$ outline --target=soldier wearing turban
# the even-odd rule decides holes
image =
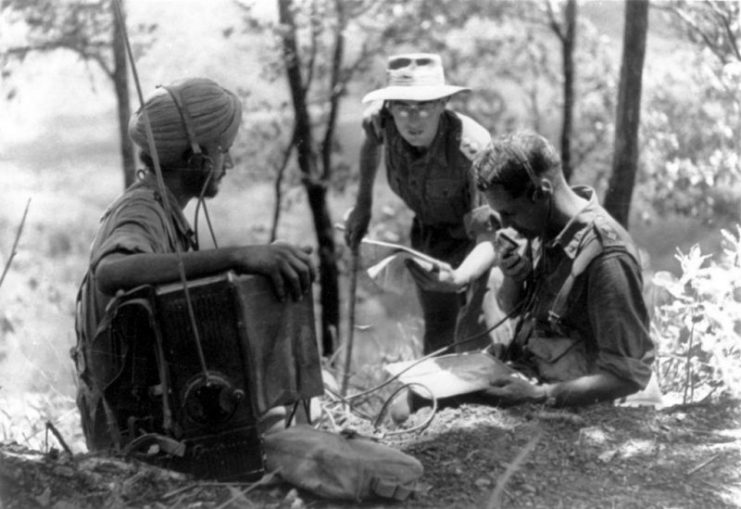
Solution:
[[[167,168],[180,161],[184,153],[191,149],[180,109],[187,110],[192,128],[195,142],[201,145],[216,144],[225,148],[233,144],[239,128],[242,110],[239,98],[232,92],[223,88],[214,81],[204,78],[194,78],[179,82],[167,87],[160,87],[157,93],[147,100],[144,106],[151,123],[160,164]],[[145,126],[144,112],[141,108],[130,120],[129,135],[147,156],[151,157]],[[173,94],[179,96],[180,106],[176,105]]]
[[[200,250],[182,209],[194,198],[215,196],[226,173],[233,165],[229,152],[237,135],[241,119],[241,102],[234,93],[206,78],[191,78],[159,89],[130,120],[129,135],[141,150],[140,156],[146,168],[138,172],[138,180],[110,205],[103,215],[91,249],[88,270],[81,284],[77,299],[76,326],[77,343],[73,353],[79,379],[77,399],[88,449],[99,450],[125,444],[127,415],[117,405],[115,394],[106,391],[116,376],[116,360],[101,354],[100,345],[107,340],[101,336],[106,329],[102,325],[116,313],[116,295],[143,285],[153,285],[179,281],[181,265],[187,280],[231,270],[240,273],[264,274],[270,278],[280,300],[290,297],[299,300],[310,290],[315,275],[309,249],[283,243],[229,247]],[[156,177],[155,152],[161,166],[164,188],[160,187]],[[152,129],[153,145],[149,141],[148,128]]]

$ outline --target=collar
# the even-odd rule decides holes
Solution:
[[[176,197],[169,188],[165,186],[167,201],[170,211],[170,217],[176,229],[179,236],[186,241],[189,246],[195,249],[197,245],[194,232],[191,228],[183,212],[180,208]],[[154,193],[155,200],[165,208],[165,202],[162,197],[161,191],[155,178],[144,178],[133,185],[150,190]]]
[[[586,186],[573,186],[572,190],[581,197],[586,199],[588,202],[577,214],[572,217],[557,236],[545,246],[550,249],[560,247],[566,256],[572,259],[577,255],[580,246],[584,237],[588,232],[596,214],[599,208],[596,192],[593,188]]]

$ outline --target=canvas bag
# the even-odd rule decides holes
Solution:
[[[541,331],[536,330],[535,323],[531,322],[526,335],[527,339],[524,348],[529,355],[536,369],[539,378],[547,382],[558,382],[574,379],[589,373],[590,369],[585,342],[579,337],[575,337],[573,330],[571,336],[563,333],[561,322],[561,317],[566,310],[568,298],[577,277],[586,271],[591,262],[604,251],[602,243],[595,234],[586,235],[582,242],[582,246],[572,263],[571,269],[555,298],[548,313],[550,329],[558,333],[545,334]],[[602,219],[596,219],[601,223]]]
[[[558,382],[574,379],[589,373],[585,343],[577,338],[563,337],[545,337],[536,334],[530,337],[525,348],[531,355],[540,379],[547,382]]]
[[[264,436],[264,445],[267,471],[277,471],[285,481],[322,497],[357,501],[378,498],[404,500],[417,490],[417,480],[423,475],[423,466],[417,459],[391,447],[353,433],[333,433],[315,429],[308,425],[298,425]]]

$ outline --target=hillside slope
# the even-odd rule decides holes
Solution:
[[[376,500],[361,503],[323,500],[279,482],[257,488],[244,485],[197,482],[150,466],[79,455],[71,458],[59,453],[43,455],[6,444],[0,448],[0,506],[7,509],[32,507],[77,508],[230,508],[244,507],[337,509],[394,507],[437,509],[486,507],[508,466],[514,473],[504,487],[500,504],[489,507],[570,508],[741,508],[741,414],[738,401],[725,401],[716,405],[702,404],[669,408],[661,411],[600,405],[574,412],[548,409],[536,405],[503,409],[469,403],[439,411],[428,428],[419,435],[384,440],[418,458],[426,468],[416,495],[404,502],[392,503]],[[538,436],[534,451],[519,464],[510,467],[515,456]],[[427,417],[421,409],[407,424],[412,425]]]

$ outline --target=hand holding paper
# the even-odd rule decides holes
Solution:
[[[432,259],[419,258],[405,251],[400,251],[383,259],[379,262],[367,269],[368,276],[384,290],[393,292],[398,294],[402,294],[406,291],[414,288],[414,277],[419,284],[420,281],[412,271],[412,267],[422,274],[433,274],[437,272],[436,268],[446,266],[448,270],[452,270],[449,265],[443,262]],[[427,279],[427,276],[420,276]]]
[[[456,274],[454,269],[447,263],[439,261],[433,264],[421,262],[414,258],[409,258],[406,262],[406,267],[420,287],[426,290],[430,290],[448,292],[456,292],[461,290],[465,285],[459,284],[456,280]]]
[[[363,252],[363,259],[372,260],[373,265],[367,269],[368,276],[384,290],[402,294],[406,291],[414,288],[413,276],[419,284],[420,280],[416,274],[411,273],[410,266],[419,271],[420,278],[434,285],[435,278],[434,274],[444,272],[449,275],[454,271],[450,265],[404,245],[378,240],[363,238],[360,244]],[[379,259],[378,253],[383,253],[383,258]]]

